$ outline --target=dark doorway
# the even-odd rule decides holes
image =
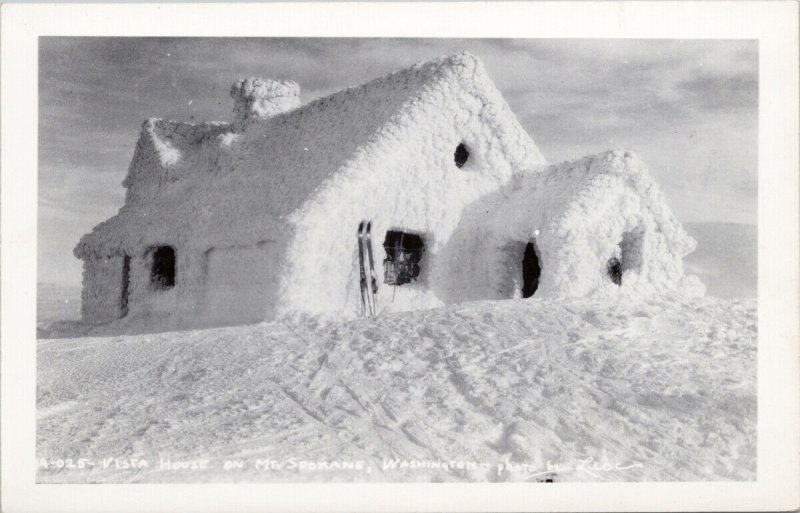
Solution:
[[[540,263],[537,254],[536,247],[534,242],[528,242],[525,247],[522,263],[523,284],[522,289],[522,297],[527,298],[533,296],[538,287],[538,283],[541,273]]]
[[[617,286],[621,286],[623,271],[622,262],[618,259],[616,257],[612,257],[607,263],[607,272],[613,283],[617,285]]]
[[[154,289],[159,290],[169,289],[175,286],[175,252],[173,248],[169,246],[160,246],[153,249],[152,256],[151,279],[151,285]]]
[[[120,318],[125,317],[128,313],[129,292],[130,282],[130,267],[131,257],[125,254],[123,261],[120,306]]]

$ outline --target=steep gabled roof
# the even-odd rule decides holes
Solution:
[[[486,73],[479,59],[468,53],[460,53],[407,68],[358,86],[340,91],[284,113],[248,123],[242,132],[234,132],[230,124],[218,123],[192,124],[158,120],[151,120],[145,123],[125,185],[134,190],[138,181],[159,183],[159,187],[134,199],[134,204],[138,201],[150,201],[171,183],[187,178],[196,179],[197,171],[204,168],[216,174],[223,174],[227,171],[258,180],[258,174],[268,178],[261,183],[279,191],[273,203],[278,204],[293,196],[307,197],[307,191],[302,185],[319,183],[326,175],[341,167],[355,152],[380,136],[390,120],[403,116],[407,107],[420,102],[441,102],[443,109],[447,104],[442,85],[459,84],[472,90],[484,103],[478,107],[505,103]],[[292,209],[288,207],[276,209],[283,213]],[[544,161],[540,154],[535,156],[538,163]],[[509,109],[505,114],[515,121]]]
[[[217,232],[263,230],[268,218],[284,217],[296,210],[337,170],[362,158],[367,148],[378,145],[400,127],[419,122],[413,118],[419,107],[427,105],[456,110],[466,108],[482,112],[499,138],[509,138],[508,158],[520,169],[543,163],[544,159],[518,122],[476,57],[468,53],[459,53],[410,67],[359,86],[343,90],[281,114],[247,123],[241,131],[227,123],[209,123],[198,125],[159,120],[145,121],[124,185],[128,188],[126,204],[117,216],[99,225],[81,241],[75,251],[77,256],[118,253],[123,248],[148,243],[145,238],[189,237],[190,230],[177,224],[189,223],[196,229],[204,223],[214,223]],[[468,91],[473,102],[467,106],[453,104],[447,93],[454,87]]]

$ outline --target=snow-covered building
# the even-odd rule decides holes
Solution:
[[[126,200],[118,214],[97,226],[80,240],[74,252],[84,262],[83,315],[86,322],[106,322],[116,319],[161,316],[180,324],[226,324],[270,319],[300,312],[358,314],[360,291],[356,233],[360,220],[370,219],[380,282],[377,299],[381,310],[407,310],[475,299],[569,296],[661,293],[703,294],[703,287],[696,278],[683,276],[682,258],[694,248],[694,241],[683,231],[640,161],[625,152],[612,152],[550,167],[510,109],[476,57],[462,53],[421,64],[300,106],[298,85],[292,82],[257,79],[240,80],[233,85],[234,119],[231,123],[193,124],[155,119],[145,121],[125,180]],[[398,281],[394,275],[398,244],[416,258],[413,269]]]

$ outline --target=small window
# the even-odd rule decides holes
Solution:
[[[386,258],[383,263],[384,267],[384,283],[391,285],[402,285],[418,279],[420,272],[420,262],[424,249],[424,243],[420,235],[391,230],[386,232],[386,237],[383,245],[386,253]]]
[[[613,257],[607,261],[607,272],[613,283],[617,285],[617,286],[621,286],[622,276],[623,273],[621,261],[615,257]]]
[[[175,250],[170,246],[160,246],[153,249],[152,254],[151,281],[152,288],[156,290],[163,290],[172,288],[175,284],[175,273],[176,269],[175,262]]]
[[[464,143],[460,143],[457,147],[454,154],[454,159],[455,163],[458,168],[462,168],[466,163],[469,159],[470,153],[468,149]]]

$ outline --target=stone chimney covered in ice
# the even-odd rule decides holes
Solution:
[[[235,131],[240,131],[250,122],[268,118],[295,108],[300,105],[299,92],[299,85],[292,81],[286,81],[258,78],[247,78],[236,81],[231,88],[231,95],[234,100],[234,117],[233,127]]]

